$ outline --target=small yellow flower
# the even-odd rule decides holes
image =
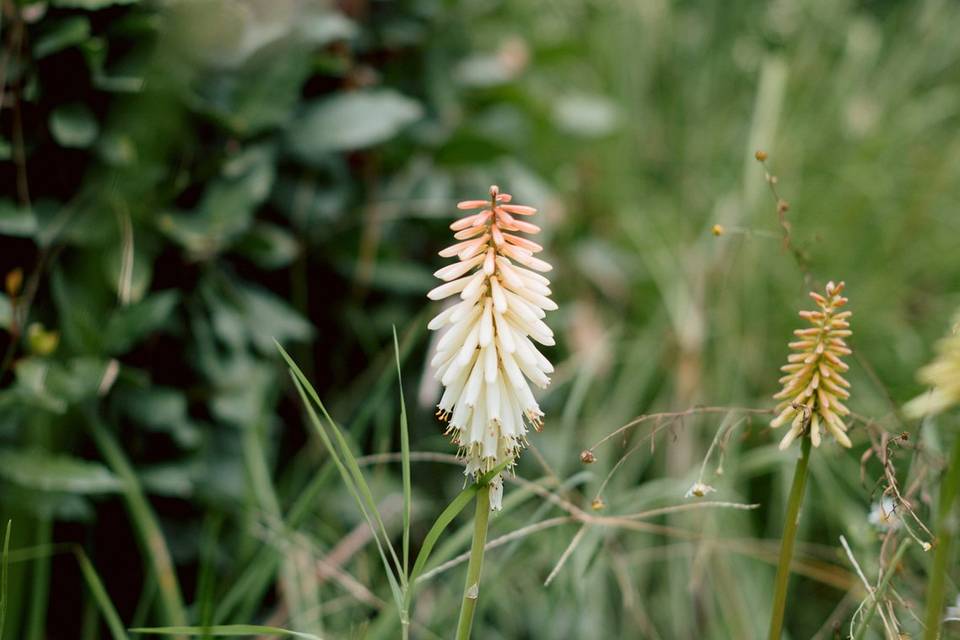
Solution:
[[[5,285],[8,295],[15,298],[19,295],[22,287],[24,276],[22,268],[15,268],[6,274]]]
[[[27,332],[27,340],[31,352],[37,355],[44,356],[49,355],[57,349],[59,343],[60,335],[58,331],[48,331],[40,322],[34,322],[29,325]]]
[[[715,224],[712,226],[711,233],[715,236],[722,236],[725,232],[725,228],[720,224]]]
[[[822,426],[844,447],[851,446],[842,417],[850,413],[842,401],[848,399],[850,383],[841,376],[850,367],[840,359],[852,353],[843,339],[851,335],[848,322],[851,311],[837,311],[848,302],[841,294],[845,284],[829,282],[826,286],[826,296],[811,292],[811,296],[819,307],[819,311],[801,311],[798,315],[812,323],[812,327],[793,331],[799,339],[788,346],[796,352],[788,356],[788,364],[780,369],[786,373],[780,380],[784,388],[773,397],[781,401],[776,410],[779,415],[769,424],[776,429],[790,421],[790,428],[780,443],[780,449],[785,449],[799,436],[808,430],[814,446],[820,446]]]
[[[960,403],[960,330],[955,329],[953,334],[940,341],[937,346],[937,355],[933,362],[918,371],[918,378],[923,382],[930,385],[931,389],[906,404],[904,410],[907,415],[915,418],[940,413]]]

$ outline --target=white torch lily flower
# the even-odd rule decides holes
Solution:
[[[442,257],[458,257],[458,261],[439,269],[434,275],[445,282],[427,293],[433,301],[458,296],[460,301],[449,305],[428,323],[429,330],[444,330],[430,365],[436,368],[435,377],[445,386],[436,415],[448,424],[447,432],[466,461],[466,474],[475,478],[505,462],[511,467],[525,444],[528,427],[541,431],[543,415],[528,382],[545,389],[554,367],[534,344],[553,346],[553,333],[543,321],[546,311],[558,309],[550,297],[550,281],[539,273],[551,271],[551,265],[535,256],[543,247],[514,232],[535,234],[540,228],[514,216],[531,216],[537,211],[531,207],[510,204],[512,197],[492,185],[489,200],[471,200],[458,203],[460,210],[480,210],[450,224],[458,242],[439,252]],[[491,509],[501,508],[502,481],[498,475],[492,483]]]

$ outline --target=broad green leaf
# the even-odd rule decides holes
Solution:
[[[108,367],[108,361],[98,357],[76,357],[62,363],[58,362],[51,362],[47,370],[45,384],[51,395],[68,403],[75,404],[95,397]]]
[[[90,35],[90,22],[86,16],[74,15],[54,21],[44,21],[43,25],[44,29],[35,39],[33,47],[34,57],[40,59],[72,46],[78,45],[86,41]]]
[[[121,487],[119,479],[105,467],[98,463],[39,451],[0,449],[0,477],[20,485],[46,491],[61,491],[84,494],[107,493],[118,491]]]
[[[248,233],[239,240],[235,248],[237,252],[247,257],[260,266],[266,269],[276,269],[289,265],[296,257],[300,251],[300,246],[293,234],[283,227],[263,222],[256,222]]]
[[[198,258],[210,258],[229,246],[239,237],[250,229],[255,210],[269,195],[275,177],[274,150],[270,144],[250,146],[223,166],[221,175],[209,183],[198,206],[191,212],[169,214],[160,219],[160,229]]]
[[[61,146],[73,148],[85,148],[89,146],[96,140],[99,129],[99,125],[90,109],[83,104],[73,103],[57,107],[52,113],[50,119],[50,129],[54,138]]]
[[[0,328],[5,329],[9,328],[13,319],[13,308],[9,297],[4,293],[0,292]]]
[[[263,635],[296,638],[307,640],[323,640],[318,636],[307,633],[293,631],[275,627],[259,625],[237,625],[219,625],[207,627],[198,626],[194,627],[181,626],[173,627],[138,628],[129,629],[134,633],[159,635],[218,636],[240,636]]]
[[[583,94],[575,94],[562,97],[553,103],[553,117],[558,127],[572,134],[587,138],[593,138],[605,136],[613,132],[620,122],[620,115],[614,102],[604,96]]]
[[[91,10],[97,10],[116,5],[126,5],[138,3],[141,0],[51,0],[50,4],[56,7],[73,8]]]
[[[296,24],[298,33],[305,41],[316,47],[322,47],[341,40],[349,40],[355,38],[359,32],[357,24],[339,12],[328,11],[320,14],[307,16]]]
[[[36,214],[30,209],[17,206],[11,200],[0,200],[0,235],[16,236],[21,237],[32,237],[38,230],[38,222]]]
[[[179,292],[174,290],[165,290],[151,295],[139,302],[117,308],[110,317],[105,328],[107,343],[107,349],[110,353],[119,354],[127,352],[136,344],[152,333],[168,323],[179,300]]]
[[[253,345],[262,353],[270,353],[274,347],[274,339],[286,342],[307,341],[313,334],[313,326],[298,312],[283,299],[260,287],[245,286],[236,288],[240,299],[240,308],[243,313]]]
[[[201,436],[199,429],[189,417],[187,400],[183,391],[177,388],[152,385],[145,388],[134,388],[128,387],[114,391],[114,398],[121,411],[133,421],[154,431],[169,433],[182,447],[194,447],[199,443]]]
[[[289,127],[288,134],[288,143],[296,153],[309,160],[317,160],[330,153],[361,149],[385,142],[398,134],[407,126],[421,118],[424,110],[417,101],[391,89],[366,89],[348,93],[343,93],[315,102],[308,106],[304,114]]]

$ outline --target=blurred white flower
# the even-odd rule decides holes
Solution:
[[[868,516],[868,522],[881,531],[886,531],[897,530],[902,526],[902,522],[896,510],[897,503],[894,499],[888,496],[884,496],[878,501],[873,503],[871,510]]]
[[[716,491],[715,488],[700,481],[696,481],[687,491],[684,496],[686,498],[690,498],[694,497],[701,498]]]

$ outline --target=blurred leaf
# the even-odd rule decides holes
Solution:
[[[66,411],[67,405],[66,399],[57,395],[47,384],[47,377],[51,364],[42,358],[30,357],[20,359],[15,365],[16,383],[14,389],[19,397],[30,405],[55,413],[62,413]]]
[[[120,480],[101,464],[61,455],[54,455],[41,451],[0,449],[0,477],[23,486],[48,491],[63,491],[71,493],[106,493],[118,491],[121,487]]]
[[[18,206],[9,200],[3,199],[0,202],[0,234],[5,235],[23,237],[31,237],[38,232],[38,222],[35,213],[31,210],[27,208]]]
[[[78,357],[67,360],[64,364],[56,363],[51,363],[48,370],[46,383],[52,394],[73,404],[96,397],[101,382],[107,369],[108,362],[102,358],[90,357]]]
[[[401,293],[424,293],[432,288],[435,282],[430,269],[414,262],[399,260],[383,260],[377,262],[369,283],[374,288]],[[354,272],[355,265],[351,263],[343,265],[341,272],[349,274]]]
[[[301,88],[311,72],[310,60],[303,46],[295,39],[282,39],[255,52],[239,69],[226,71],[218,67],[203,75],[193,102],[197,109],[214,115],[235,132],[246,135],[258,133],[267,129],[281,126],[288,122],[296,106],[301,100]]]
[[[587,138],[601,137],[612,133],[618,125],[620,119],[616,106],[610,99],[599,95],[575,94],[561,97],[553,103],[553,117],[558,127],[572,134]]]
[[[186,394],[178,388],[153,385],[143,389],[129,388],[118,389],[115,393],[115,398],[121,410],[135,422],[153,430],[171,434],[180,445],[186,447],[193,447],[199,444],[201,435],[199,429],[189,418]]]
[[[171,319],[174,309],[179,301],[179,292],[171,289],[156,293],[139,302],[117,308],[111,315],[105,328],[106,348],[109,353],[126,353],[135,344],[163,326]]]
[[[421,118],[424,111],[418,102],[391,89],[365,89],[349,93],[340,94],[310,104],[303,115],[289,126],[287,138],[289,146],[298,154],[309,160],[318,160],[328,153],[361,149],[382,143],[394,137],[407,126]]]
[[[55,7],[73,8],[91,10],[96,10],[115,5],[126,5],[138,3],[141,0],[50,0],[50,4]]]
[[[262,268],[269,269],[277,269],[288,265],[295,259],[300,250],[300,246],[293,234],[282,227],[268,223],[259,222],[255,224],[249,233],[239,240],[235,249],[241,254],[249,258]]]
[[[67,48],[84,42],[90,36],[90,25],[89,20],[86,16],[72,15],[55,21],[51,20],[44,23],[45,30],[36,39],[33,46],[34,58],[40,59]]]
[[[0,292],[0,328],[5,329],[9,329],[13,319],[13,308],[9,297],[4,293]]]
[[[272,145],[256,145],[248,148],[225,163],[220,177],[209,184],[198,207],[192,213],[170,214],[161,219],[161,229],[183,246],[201,258],[209,257],[227,247],[250,228],[255,210],[269,195],[275,177],[274,152]]]
[[[50,127],[53,137],[61,146],[73,148],[85,148],[91,145],[96,139],[99,130],[99,126],[91,111],[84,105],[75,103],[61,106],[54,110],[50,119]]]
[[[296,24],[298,32],[304,40],[317,47],[322,47],[340,40],[347,40],[355,38],[360,33],[356,23],[340,13],[331,11],[315,15],[308,15]]]
[[[172,463],[171,464],[155,465],[139,469],[139,476],[146,491],[151,494],[188,499],[194,494],[194,483],[192,471],[185,464]]]
[[[94,510],[87,495],[97,495],[72,493],[61,491],[43,491],[31,486],[24,486],[5,480],[0,474],[0,492],[3,496],[4,508],[22,511],[36,518],[45,519],[53,519],[66,522],[91,522],[94,518]]]
[[[252,343],[261,353],[268,354],[274,350],[274,340],[284,343],[307,341],[313,334],[313,326],[299,313],[284,300],[262,288],[249,286],[243,286],[238,289],[240,303]]]

